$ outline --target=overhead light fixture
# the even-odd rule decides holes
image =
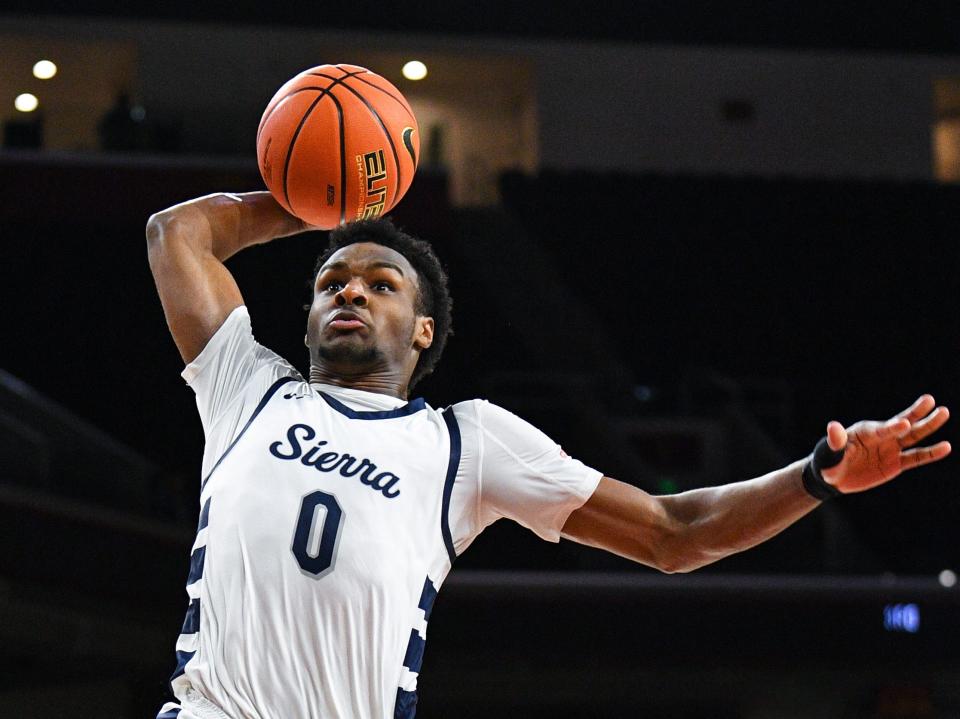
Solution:
[[[409,80],[416,81],[421,80],[427,76],[427,66],[422,62],[415,59],[404,64],[402,71],[403,76]]]
[[[14,106],[16,110],[26,113],[32,112],[37,109],[39,102],[37,97],[30,93],[22,93],[15,98]]]
[[[34,64],[33,69],[33,76],[39,79],[45,80],[53,78],[57,73],[58,69],[56,64],[49,60],[43,59]]]

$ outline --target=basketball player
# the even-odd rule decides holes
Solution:
[[[689,571],[769,539],[832,495],[858,492],[883,484],[907,469],[942,459],[951,451],[947,442],[911,449],[945,423],[949,413],[927,394],[891,420],[859,422],[846,429],[834,421],[812,455],[764,477],[657,498],[581,464],[525,421],[483,400],[465,401],[441,411],[408,396],[412,386],[435,366],[451,326],[445,275],[431,249],[380,219],[347,225],[331,233],[331,244],[318,263],[305,337],[310,357],[309,378],[254,340],[241,293],[223,261],[243,248],[308,229],[264,193],[211,195],[175,206],[150,218],[147,230],[150,263],[172,336],[187,366],[182,375],[195,392],[206,439],[198,532],[190,560],[187,615],[176,648],[177,666],[171,682],[177,700],[162,707],[159,719],[380,719],[413,717],[427,625],[435,596],[456,558],[485,527],[505,516],[552,542],[562,537],[613,552],[668,573]]]

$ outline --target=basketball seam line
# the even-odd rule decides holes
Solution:
[[[257,140],[258,142],[263,128],[269,118],[286,99],[300,92],[312,89],[324,91],[328,90],[332,85],[327,88],[317,88],[313,87],[301,88],[292,91],[278,100],[269,110],[261,120],[257,133]],[[327,78],[337,80],[334,84],[338,84],[347,78],[355,76],[362,73],[348,73],[340,78],[331,78],[328,76],[322,76]],[[306,73],[312,76],[318,76],[318,73]]]
[[[340,175],[341,180],[340,195],[341,206],[340,223],[343,224],[346,220],[346,168],[344,120],[342,106],[334,94],[330,91],[329,96],[336,106],[338,115],[341,170]]]
[[[365,106],[379,124],[390,146],[394,159],[397,172],[397,180],[393,188],[393,195],[391,199],[390,207],[392,208],[396,201],[396,197],[402,182],[402,172],[399,160],[399,156],[392,138],[385,124],[376,109],[372,107],[365,97],[355,89],[343,82],[342,86],[351,91]],[[334,79],[324,75],[319,75],[330,79]]]
[[[299,93],[307,91],[318,91],[322,93],[325,92],[326,88],[324,88],[313,86],[300,88],[289,93],[279,100],[262,119],[257,132],[257,139],[258,143],[264,127],[269,119],[284,101]]]
[[[294,146],[305,123],[316,106],[324,96],[331,96],[326,91],[322,91],[309,107],[301,118],[299,123],[288,146],[284,165],[283,178],[283,189],[288,208],[291,213],[295,214],[289,197],[288,186],[288,172]]]
[[[295,214],[289,197],[288,186],[288,172],[294,146],[306,121],[322,98],[328,95],[334,102],[338,112],[340,124],[341,184],[341,223],[345,222],[345,180],[346,174],[345,165],[342,109],[339,103],[329,89],[342,82],[340,78],[324,89],[320,89],[320,93],[303,115],[289,144],[284,164],[283,183],[284,196],[291,214]]]
[[[405,100],[397,97],[390,92],[376,85],[357,75],[353,75],[349,77],[355,77],[360,81],[382,92],[397,102],[410,117],[415,121],[416,119],[413,115],[411,110],[409,109]],[[346,75],[343,79],[347,79]]]

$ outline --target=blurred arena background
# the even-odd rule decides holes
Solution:
[[[657,494],[752,477],[805,455],[831,419],[885,418],[925,391],[957,409],[960,278],[960,4],[945,2],[671,2],[612,3],[563,9],[552,4],[438,2],[325,4],[38,2],[0,4],[0,262],[4,309],[0,318],[0,699],[6,715],[47,719],[82,715],[152,717],[163,700],[186,600],[182,587],[196,523],[202,430],[147,269],[143,231],[149,213],[205,192],[261,189],[253,145],[260,112],[280,84],[305,67],[332,61],[364,64],[397,84],[420,120],[424,156],[418,178],[392,217],[406,229],[433,241],[451,273],[456,333],[437,372],[419,388],[433,406],[484,396],[533,422],[588,464]],[[506,521],[491,527],[459,561],[434,611],[421,686],[421,717],[939,718],[960,716],[957,464],[953,458],[869,493],[826,505],[766,545],[689,575],[666,576],[572,544],[550,545]],[[262,342],[305,369],[302,306],[320,235],[255,248],[231,260]],[[400,68],[414,58],[426,64],[427,78],[407,81]],[[49,80],[33,76],[40,59],[57,64]]]

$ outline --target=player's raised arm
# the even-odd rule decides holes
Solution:
[[[940,460],[951,452],[948,441],[925,447],[914,446],[941,427],[950,416],[946,407],[935,408],[934,398],[924,394],[914,405],[886,422],[861,421],[845,429],[838,422],[829,422],[827,436],[810,457],[758,478],[717,487],[698,489],[670,496],[652,496],[633,486],[604,477],[590,499],[569,517],[563,529],[564,537],[612,552],[667,572],[690,571],[768,540],[817,506],[826,497],[869,490],[890,480],[906,470]]]
[[[302,221],[286,212],[267,191],[238,194],[213,194],[176,205],[149,217],[146,229],[149,261],[170,331],[185,363],[192,362],[233,309],[244,303],[234,278],[222,262],[246,247],[310,229]]]

